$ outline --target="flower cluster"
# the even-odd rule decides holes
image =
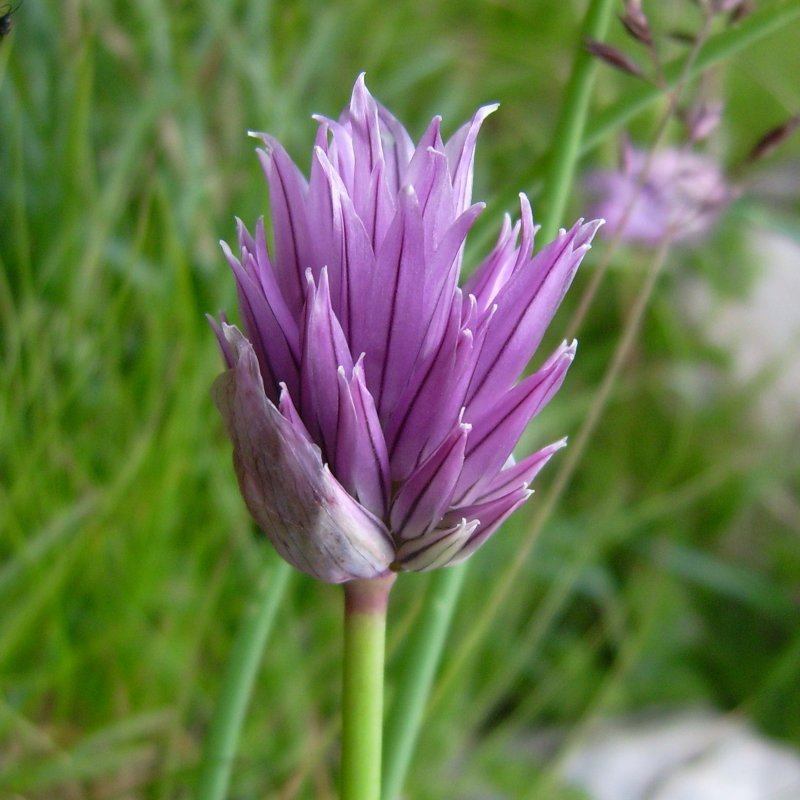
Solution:
[[[526,426],[558,390],[575,353],[575,343],[563,343],[534,373],[519,380],[570,284],[599,223],[581,221],[533,255],[534,226],[528,201],[521,195],[521,220],[513,225],[507,216],[495,246],[460,289],[458,285],[465,237],[484,205],[471,203],[474,149],[482,122],[495,106],[483,107],[445,143],[436,117],[415,146],[404,127],[368,93],[362,75],[355,84],[350,103],[337,120],[320,117],[308,181],[276,140],[263,133],[259,154],[269,187],[274,246],[269,247],[263,219],[251,233],[239,222],[237,254],[222,244],[236,280],[244,334],[224,321],[212,322],[229,369],[215,383],[215,396],[233,443],[235,468],[248,509],[282,556],[299,569],[328,582],[379,577],[393,570],[422,570],[459,562],[474,552],[531,493],[527,486],[564,440],[516,462],[511,453]]]
[[[607,220],[604,235],[608,237],[620,236],[621,240],[656,247],[668,237],[675,242],[696,242],[709,233],[723,211],[735,196],[735,192],[714,160],[700,153],[685,149],[665,148],[649,156],[645,151],[635,148],[625,141],[622,150],[622,162],[619,170],[602,170],[591,173],[586,180],[587,191],[595,198],[594,212]]]

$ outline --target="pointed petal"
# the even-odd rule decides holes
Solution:
[[[431,272],[438,277],[443,285],[454,290],[458,276],[458,269],[452,268],[457,259],[458,253],[462,250],[467,236],[477,218],[487,206],[481,202],[472,205],[457,217],[449,226],[438,243],[431,259],[432,263]]]
[[[499,107],[499,104],[491,104],[478,109],[471,121],[460,128],[446,144],[445,151],[450,163],[456,207],[456,213],[462,212],[470,205],[472,192],[474,161],[474,156],[478,133],[484,120]]]
[[[499,498],[515,490],[527,488],[536,476],[558,450],[566,446],[566,438],[562,438],[520,461],[507,466],[488,480],[480,480],[466,496],[462,502],[467,503],[485,503]]]
[[[315,146],[312,161],[307,201],[308,215],[309,220],[314,220],[314,231],[312,243],[314,253],[312,261],[309,265],[314,281],[318,281],[320,272],[323,267],[327,269],[332,308],[337,315],[340,311],[341,290],[343,278],[342,227],[341,207],[337,197],[344,191],[341,182],[321,148]]]
[[[245,261],[251,266],[249,271],[254,272],[275,321],[285,341],[295,367],[299,366],[299,340],[300,336],[298,323],[296,317],[291,313],[276,279],[273,267],[268,254],[263,216],[257,221],[255,244],[255,259],[252,255]]]
[[[366,372],[369,389],[377,401],[382,420],[386,419],[405,385],[421,347],[426,325],[422,317],[426,280],[426,265],[424,257],[423,230],[419,207],[411,187],[401,192],[400,206],[387,236],[377,255],[371,302],[367,317],[369,321],[366,327]]]
[[[278,381],[285,381],[292,392],[297,390],[299,375],[298,353],[299,347],[297,325],[286,310],[282,296],[276,286],[270,283],[271,271],[264,270],[261,276],[264,282],[259,286],[252,276],[259,272],[253,257],[245,252],[249,267],[247,271],[234,256],[226,243],[221,242],[222,249],[235,276],[246,330],[252,341],[258,355],[261,368],[266,372],[269,383],[267,388],[270,398],[274,399]],[[270,289],[269,296],[262,290],[265,285]]]
[[[381,134],[386,172],[386,181],[388,186],[393,188],[395,194],[404,182],[404,175],[414,151],[414,146],[410,136],[403,125],[392,115],[390,111],[378,103],[378,114],[381,127]]]
[[[516,259],[512,271],[512,275],[520,268],[532,259],[534,238],[538,227],[534,225],[530,201],[524,193],[519,194],[521,215],[520,219],[522,236]],[[577,242],[572,246],[578,246]]]
[[[394,549],[384,525],[349,496],[322,463],[318,449],[307,441],[265,396],[255,353],[250,344],[235,328],[226,325],[223,330],[235,355],[235,366],[217,379],[214,389],[215,398],[233,443],[235,465],[241,491],[250,512],[282,557],[297,568],[324,581],[337,583],[353,579],[370,579],[386,574],[394,556]]]
[[[384,161],[380,126],[378,115],[378,105],[368,90],[364,80],[364,73],[361,73],[355,83],[347,116],[352,133],[354,158],[354,174],[352,192],[355,207],[361,209],[364,205],[364,201],[368,193],[372,171],[376,164]]]
[[[282,415],[286,418],[299,435],[304,436],[308,442],[313,444],[318,447],[313,441],[294,404],[293,400],[285,383],[281,383],[280,386],[278,409]]]
[[[446,565],[457,555],[464,545],[474,534],[480,523],[477,519],[470,521],[463,519],[458,523],[448,528],[437,528],[425,536],[403,542],[398,547],[394,568],[410,571],[426,571]]]
[[[469,208],[454,221],[446,231],[430,259],[428,268],[430,287],[425,293],[426,311],[423,318],[430,320],[425,340],[425,350],[435,346],[441,336],[457,286],[460,270],[464,241],[475,220],[485,207],[484,203],[477,203]]]
[[[532,490],[521,489],[511,492],[505,496],[486,503],[464,508],[453,509],[445,518],[443,525],[461,515],[469,519],[476,519],[480,521],[480,526],[475,533],[464,545],[456,555],[449,560],[450,565],[461,563],[476,551],[500,526],[505,520],[533,494]]]
[[[228,342],[223,333],[221,325],[212,315],[206,314],[206,318],[213,331],[218,342],[219,347],[227,368],[232,368],[234,361],[234,355]],[[222,314],[221,315],[221,322],[228,322]]]
[[[245,330],[251,341],[265,379],[265,391],[270,399],[274,400],[278,380],[270,363],[264,336],[264,329],[260,328],[257,320],[261,314],[266,318],[261,300],[260,294],[241,264],[235,257],[226,243],[221,241],[220,244],[227,260],[235,276],[238,302]]]
[[[428,456],[443,440],[452,428],[452,423],[462,406],[469,378],[466,367],[471,360],[473,339],[472,331],[460,329],[460,308],[453,303],[447,329],[437,349],[416,365],[406,387],[386,427],[386,435],[390,448],[392,476],[395,481],[404,480],[418,464]]]
[[[358,499],[361,504],[382,519],[385,515],[390,489],[388,454],[374,402],[366,387],[361,358],[353,368],[352,378],[348,380],[342,367],[338,371],[339,401],[340,416],[336,448],[336,473],[350,493]]]
[[[442,120],[441,116],[435,115],[432,119],[425,131],[418,142],[409,164],[409,170],[406,178],[408,182],[413,182],[413,176],[415,172],[416,159],[425,158],[425,153],[431,150],[442,151],[444,144],[441,135],[441,124]]]
[[[366,208],[359,213],[372,245],[374,253],[378,251],[388,232],[397,210],[395,199],[398,192],[390,190],[390,181],[385,176],[386,167],[380,161],[375,167],[371,176]]]
[[[318,133],[315,141],[315,147],[321,148],[346,187],[349,194],[353,193],[355,174],[355,156],[353,150],[353,140],[351,130],[348,126],[320,115],[312,115],[313,119],[319,123]]]
[[[455,216],[452,187],[450,181],[446,155],[429,147],[423,154],[415,156],[410,165],[407,175],[407,184],[413,185],[418,198],[425,227],[425,241],[426,253],[432,253],[438,245],[441,238]]]
[[[305,204],[307,185],[305,178],[281,145],[272,137],[262,134],[266,149],[257,151],[269,184],[271,212],[274,232],[276,277],[287,303],[295,314],[302,308],[305,291],[305,269],[310,266],[313,254],[311,250],[312,238],[309,233]]]
[[[244,223],[240,218],[236,217],[237,235],[238,243],[240,251],[245,249],[252,253],[256,253],[256,245],[255,241],[247,229]]]
[[[484,311],[490,307],[497,294],[509,279],[515,262],[514,253],[515,246],[519,233],[520,224],[516,223],[512,228],[510,217],[506,214],[503,221],[503,225],[494,248],[473,272],[466,281],[463,288],[465,295],[473,295],[480,310]]]
[[[574,342],[570,345],[562,344],[540,369],[503,395],[490,406],[475,412],[475,416],[470,416],[471,406],[467,406],[466,417],[472,421],[474,429],[465,456],[464,466],[455,494],[459,498],[483,476],[493,475],[499,471],[511,453],[528,423],[546,404],[559,388],[574,357],[576,346]]]
[[[365,323],[365,318],[375,270],[375,256],[367,233],[340,178],[322,151],[317,148],[312,176],[309,205],[313,212],[313,218],[321,220],[318,236],[317,263],[327,265],[330,282],[331,304],[347,339],[353,343],[353,348],[357,353]],[[317,194],[324,194],[325,198],[317,198]],[[323,180],[325,185],[318,185]]]
[[[323,268],[320,274],[319,287],[315,286],[309,270],[301,369],[301,384],[300,407],[301,415],[315,441],[321,442],[326,461],[331,459],[336,440],[339,412],[338,367],[343,366],[347,375],[351,373],[353,364],[348,345],[340,326],[331,308],[327,270]]]
[[[460,422],[431,456],[416,469],[402,485],[396,495],[390,513],[390,521],[392,532],[403,540],[422,536],[437,524],[448,507],[462,466],[467,439],[471,426]]]
[[[562,233],[557,240],[547,246],[528,263],[519,269],[496,297],[498,310],[489,329],[468,395],[469,401],[482,407],[489,404],[491,399],[511,387],[534,353],[571,282],[579,264],[588,248],[586,227],[578,223],[567,233]],[[600,223],[587,223],[591,235]],[[579,247],[574,247],[577,236],[583,242]]]

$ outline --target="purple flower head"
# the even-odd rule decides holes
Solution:
[[[674,242],[694,242],[709,233],[722,211],[734,197],[734,192],[716,163],[712,159],[695,152],[673,148],[666,148],[655,153],[648,164],[648,154],[623,142],[621,169],[614,171],[596,171],[588,176],[587,189],[597,200],[592,212],[607,220],[604,235],[610,238],[620,233],[622,240],[657,247],[669,234]]]
[[[404,127],[368,93],[362,75],[338,121],[320,117],[308,181],[276,140],[262,133],[259,154],[269,187],[274,245],[269,248],[263,219],[252,234],[239,222],[237,255],[222,244],[237,284],[244,335],[233,325],[212,322],[229,369],[215,383],[215,397],[233,443],[235,468],[248,509],[282,556],[299,569],[328,582],[379,577],[393,570],[424,570],[461,561],[475,551],[530,494],[529,483],[564,441],[558,441],[518,462],[511,453],[527,424],[557,391],[575,354],[575,343],[561,345],[533,374],[520,379],[569,285],[599,223],[579,223],[533,256],[534,227],[529,202],[521,195],[521,221],[513,224],[507,216],[495,246],[461,289],[458,284],[465,237],[484,204],[471,204],[474,150],[480,125],[495,106],[483,107],[445,143],[437,116],[415,146]]]

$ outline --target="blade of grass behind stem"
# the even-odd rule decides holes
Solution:
[[[613,0],[593,0],[589,7],[576,52],[571,74],[566,89],[564,102],[560,110],[553,137],[553,146],[548,158],[548,165],[541,197],[544,213],[540,235],[542,241],[549,242],[555,237],[565,212],[581,151],[581,143],[590,105],[591,92],[598,60],[583,47],[584,39],[600,40],[605,37],[614,5]]]
[[[202,669],[202,647],[215,616],[215,612],[223,586],[223,579],[230,567],[230,559],[224,556],[215,564],[197,608],[194,636],[183,681],[175,703],[175,711],[164,737],[163,752],[164,771],[159,793],[160,800],[168,800],[177,796],[177,781],[184,768],[181,750],[181,744],[189,715],[189,710],[197,690],[199,675]]]
[[[206,741],[196,800],[225,800],[238,741],[255,680],[277,610],[285,592],[291,570],[287,563],[281,560],[272,563],[266,571],[255,597],[238,633],[222,683],[220,697]]]
[[[410,764],[436,669],[439,664],[457,599],[466,574],[464,565],[437,571],[432,577],[425,604],[405,650],[406,655],[399,670],[400,680],[385,734],[384,760],[385,764],[382,787],[382,800],[394,800],[400,793]]]

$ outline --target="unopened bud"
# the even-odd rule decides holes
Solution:
[[[731,12],[728,19],[729,24],[736,24],[753,12],[754,8],[754,4],[748,0],[742,0]]]
[[[642,9],[641,4],[638,0],[628,0],[625,5],[625,13],[620,16],[620,20],[630,35],[638,41],[648,46],[653,44],[652,34],[648,20]]]
[[[711,0],[710,5],[711,12],[717,14],[728,13],[735,14],[741,6],[745,4],[744,0]]]
[[[680,30],[676,29],[668,32],[667,36],[674,41],[686,45],[694,45],[696,41],[696,34],[688,31]]]
[[[750,162],[762,159],[771,153],[797,129],[800,125],[800,113],[792,117],[783,124],[772,129],[762,136],[746,157],[745,161]]]
[[[709,102],[702,102],[696,106],[687,110],[683,116],[683,120],[689,134],[690,139],[695,142],[705,139],[717,128],[721,120],[724,106],[719,100]]]
[[[637,63],[623,52],[614,47],[587,37],[585,44],[587,50],[593,55],[610,65],[619,70],[638,77],[644,77],[643,71]]]

